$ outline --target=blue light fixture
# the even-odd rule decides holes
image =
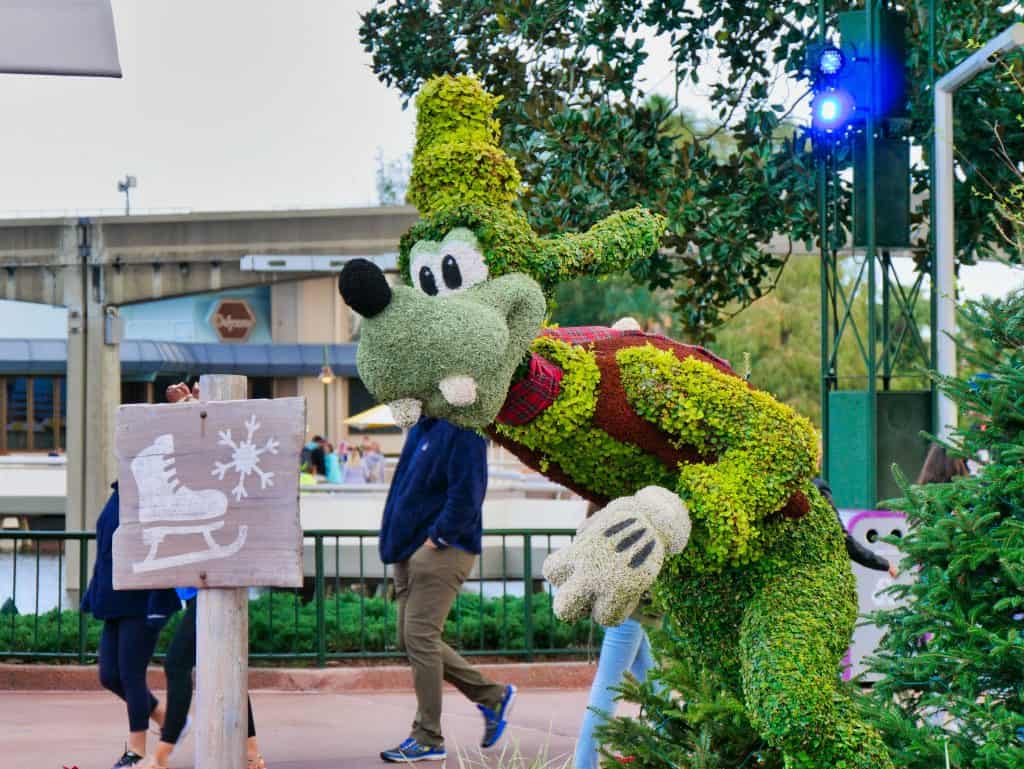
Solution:
[[[829,77],[837,75],[842,69],[845,63],[845,58],[840,50],[832,45],[823,49],[819,57],[818,68],[821,74]]]
[[[849,93],[842,89],[830,89],[816,94],[812,102],[812,124],[818,130],[827,133],[833,133],[844,128],[853,115],[855,107],[853,100]]]

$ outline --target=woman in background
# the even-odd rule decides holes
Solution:
[[[99,675],[101,684],[126,702],[129,722],[129,733],[123,753],[112,769],[135,766],[141,762],[146,752],[146,740],[150,719],[162,726],[165,711],[147,687],[146,675],[160,632],[170,615],[182,608],[174,590],[114,590],[112,583],[112,540],[119,523],[119,504],[118,483],[113,483],[112,493],[98,519],[96,532],[97,556],[93,575],[82,601],[81,608],[104,622],[99,651]]]
[[[362,449],[357,447],[351,447],[349,452],[348,459],[345,466],[344,479],[344,484],[364,484],[367,482],[366,475],[366,468],[363,463],[362,458]]]
[[[324,457],[326,482],[330,484],[339,484],[343,482],[343,477],[341,467],[341,462],[337,453],[336,454],[332,445],[327,443]]]
[[[167,686],[167,706],[160,739],[152,756],[138,769],[168,769],[168,763],[176,744],[182,740],[189,724],[188,714],[193,696],[193,684],[192,675],[196,662],[196,614],[197,590],[193,588],[179,588],[176,593],[186,604],[186,610],[169,644],[164,664]],[[247,697],[248,722],[247,743],[247,769],[266,769],[266,765],[260,753],[256,737],[251,700]]]
[[[955,477],[966,476],[970,474],[967,464],[962,458],[949,456],[944,446],[933,444],[930,448],[916,482],[917,486],[935,483],[950,483]]]
[[[368,483],[383,483],[384,458],[381,452],[380,445],[376,442],[371,442],[369,451],[363,458],[363,463],[366,469],[364,474]]]

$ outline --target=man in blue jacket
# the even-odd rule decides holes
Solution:
[[[479,707],[486,723],[481,747],[490,748],[503,736],[515,695],[515,687],[498,684],[485,678],[442,640],[443,626],[455,599],[481,551],[483,502],[487,483],[486,443],[477,433],[425,416],[409,432],[386,500],[380,537],[380,552],[383,562],[395,565],[396,594],[399,606],[398,645],[406,652],[412,668],[418,708],[409,738],[393,749],[380,753],[385,762],[441,760],[447,757],[441,727],[443,681],[450,682]]]

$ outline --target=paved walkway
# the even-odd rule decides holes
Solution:
[[[364,692],[347,694],[254,692],[253,702],[262,751],[270,769],[361,769],[387,766],[378,759],[380,749],[392,746],[405,737],[414,712],[413,694]],[[65,766],[83,769],[108,769],[119,756],[126,717],[123,705],[106,692],[0,692],[0,766],[4,769],[60,769]],[[482,754],[478,747],[482,721],[474,706],[455,693],[446,694],[444,723],[449,751],[447,766],[456,769],[528,769],[562,769],[567,764],[587,701],[586,690],[521,690],[508,736],[497,750]],[[188,737],[171,766],[175,769],[191,768],[194,752],[192,737]],[[513,752],[521,755],[522,759],[510,762]],[[498,761],[503,746],[506,760]]]

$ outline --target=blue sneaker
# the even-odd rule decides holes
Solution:
[[[444,760],[448,757],[444,746],[434,747],[420,744],[416,739],[410,737],[404,741],[396,748],[381,752],[379,757],[386,762],[395,763]]]
[[[516,687],[508,684],[505,689],[505,694],[496,712],[482,705],[476,705],[485,718],[485,730],[481,744],[481,748],[489,748],[495,745],[502,737],[507,726],[516,695]]]

